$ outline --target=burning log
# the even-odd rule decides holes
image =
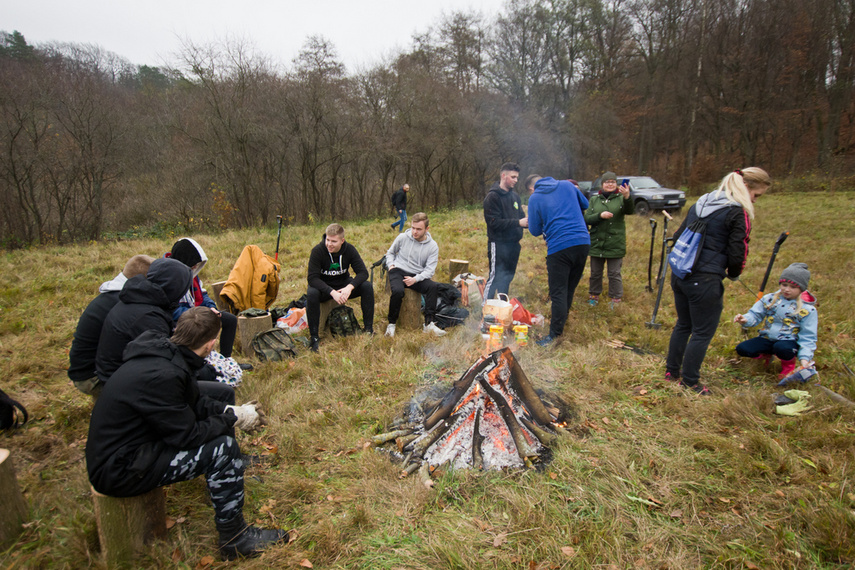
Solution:
[[[454,383],[449,391],[437,402],[439,395],[432,399],[436,404],[424,414],[411,403],[407,409],[424,422],[405,433],[390,432],[374,438],[396,439],[395,455],[406,453],[402,476],[406,476],[422,466],[434,468],[444,465],[454,468],[500,469],[506,467],[530,467],[548,453],[548,446],[556,441],[559,433],[567,434],[556,422],[559,410],[552,414],[539,396],[509,349],[505,348],[477,361]]]

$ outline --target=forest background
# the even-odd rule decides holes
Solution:
[[[0,247],[158,234],[166,227],[195,232],[271,223],[280,214],[290,223],[363,218],[387,211],[389,195],[405,181],[412,184],[411,209],[433,209],[480,202],[502,163],[512,159],[528,172],[590,180],[608,168],[623,174],[648,174],[670,186],[685,186],[696,193],[734,167],[759,164],[794,191],[847,189],[855,186],[855,0],[511,0],[496,17],[464,12],[449,13],[414,39],[410,49],[348,75],[330,39],[310,36],[289,66],[280,66],[246,42],[232,39],[205,46],[186,41],[171,63],[162,67],[138,66],[95,45],[59,44],[29,45],[21,31],[0,32]]]

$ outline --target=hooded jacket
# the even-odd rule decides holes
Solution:
[[[497,181],[489,190],[483,202],[484,216],[487,227],[488,242],[519,242],[523,236],[523,228],[519,224],[519,220],[526,216],[522,206],[520,196],[513,190],[504,190]]]
[[[796,341],[799,347],[797,359],[812,361],[816,346],[818,331],[818,313],[815,306],[816,298],[806,290],[801,293],[802,306],[799,311],[797,300],[788,300],[778,294],[777,300],[775,293],[765,295],[753,305],[749,312],[743,315],[746,320],[745,327],[752,327],[761,324],[762,328],[758,336],[773,340],[787,340]]]
[[[96,375],[96,357],[101,331],[109,311],[119,302],[119,293],[128,279],[120,272],[115,278],[102,284],[99,289],[100,294],[93,299],[86,308],[78,321],[69,352],[69,367],[67,373],[70,380],[75,381],[89,380]]]
[[[201,245],[191,238],[181,238],[173,247],[173,251],[165,253],[164,257],[176,259],[191,268],[193,279],[190,288],[180,301],[177,308],[173,312],[173,321],[176,322],[185,311],[197,306],[203,306],[216,309],[216,303],[211,299],[203,288],[201,280],[198,275],[207,263],[208,259]]]
[[[324,234],[320,243],[313,247],[309,257],[307,276],[308,285],[328,295],[334,290],[338,290],[350,284],[357,290],[368,278],[370,274],[356,248],[347,241],[343,241],[339,251],[335,253],[330,253],[325,245],[326,234]],[[352,266],[355,276],[351,279],[349,271]]]
[[[274,258],[266,254],[256,245],[246,245],[242,251],[238,259],[229,274],[227,281],[220,292],[220,297],[228,301],[240,312],[251,308],[268,309],[275,300],[278,294],[280,265]]]
[[[699,218],[706,219],[707,223],[702,247],[694,266],[691,275],[710,274],[735,279],[741,274],[747,259],[750,236],[751,222],[748,214],[739,203],[729,200],[723,191],[715,191],[702,196],[690,210],[674,236],[675,242],[686,228]]]
[[[387,252],[385,257],[387,267],[394,266],[409,274],[413,275],[416,281],[421,281],[429,279],[434,275],[438,261],[438,245],[432,238],[429,232],[425,232],[425,239],[421,242],[412,237],[412,230],[409,229],[398,235]]]
[[[565,180],[559,181],[547,176],[537,181],[532,195],[529,200],[529,231],[534,236],[543,235],[547,245],[547,253],[552,254],[573,246],[590,244],[591,241],[583,215],[584,210],[588,208],[589,202],[576,186]]]
[[[626,254],[626,229],[625,216],[634,214],[634,204],[631,199],[624,199],[618,190],[608,194],[602,191],[591,197],[588,208],[585,212],[584,219],[590,228],[591,246],[589,253],[590,257],[609,258],[623,258]],[[614,216],[605,220],[600,215],[606,211],[611,212]]]
[[[222,435],[229,434],[236,420],[234,413],[226,410],[225,403],[200,395],[194,373],[204,365],[204,359],[185,347],[179,347],[158,332],[147,331],[127,346],[127,361],[118,369],[104,388],[93,408],[86,448],[86,461],[90,482],[99,493],[121,497],[138,495],[157,487],[171,459],[177,451],[196,448]]]
[[[119,301],[109,312],[104,322],[99,339],[96,360],[96,371],[100,381],[107,382],[123,361],[123,353],[128,343],[146,331],[152,330],[167,336],[171,333],[173,325],[172,312],[189,288],[192,278],[191,269],[179,261],[167,258],[161,258],[153,262],[146,276],[138,275],[128,280],[119,294]]]
[[[401,187],[393,193],[391,199],[392,204],[396,211],[406,210],[407,204],[407,192]]]

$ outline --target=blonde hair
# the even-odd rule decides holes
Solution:
[[[774,307],[780,299],[781,294],[780,289],[774,293],[767,307],[768,308]],[[796,297],[797,304],[796,302],[796,312],[802,311],[803,303],[801,293]]]
[[[723,191],[729,200],[739,203],[748,214],[750,219],[754,220],[754,209],[750,194],[750,190],[766,189],[771,186],[772,180],[768,173],[760,167],[748,167],[730,173],[723,178],[720,185],[715,192],[718,197]]]
[[[344,236],[345,230],[340,224],[336,223],[331,223],[326,229],[325,234],[328,236]]]

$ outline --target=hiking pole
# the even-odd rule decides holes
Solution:
[[[649,222],[651,227],[651,234],[649,255],[648,272],[648,283],[646,287],[646,292],[653,292],[653,288],[651,284],[652,272],[652,264],[655,235],[656,230],[657,226],[657,221],[653,218],[649,218]]]
[[[789,231],[783,231],[777,239],[774,245],[773,250],[757,295],[757,300],[760,300],[762,297],[775,260],[780,247],[789,235]]]
[[[661,328],[661,323],[656,323],[656,318],[660,304],[664,287],[665,277],[668,270],[668,264],[664,262],[668,251],[668,244],[674,240],[667,237],[667,231],[668,221],[673,219],[667,212],[663,210],[663,241],[660,262],[660,271],[657,279],[658,291],[651,320],[645,324],[647,328],[651,328],[657,330]]]
[[[277,214],[276,219],[277,217],[278,226],[276,246],[275,255],[275,261],[278,261],[278,257],[280,242],[281,231],[282,225],[282,216]]]

